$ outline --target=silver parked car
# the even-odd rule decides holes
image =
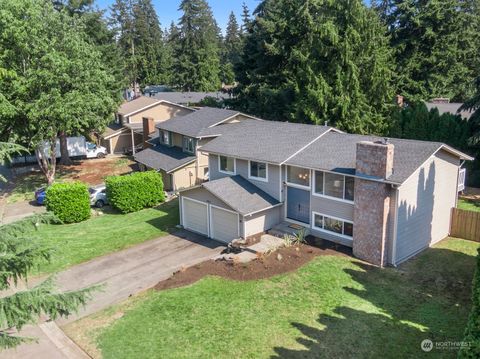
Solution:
[[[93,205],[98,208],[102,208],[104,205],[108,204],[108,201],[106,191],[106,186],[104,185],[100,185],[92,187],[89,188],[90,200],[91,205]]]

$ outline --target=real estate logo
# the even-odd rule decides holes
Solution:
[[[421,349],[426,352],[430,352],[433,348],[433,343],[430,339],[426,339],[421,342]]]

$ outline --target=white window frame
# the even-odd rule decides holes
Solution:
[[[222,173],[230,175],[235,175],[236,173],[236,158],[234,157],[229,156],[225,156],[219,155],[218,158],[218,170],[221,174]],[[232,172],[226,171],[221,169],[221,157],[230,158],[232,158],[234,162],[234,171]]]
[[[337,217],[322,213],[314,211],[312,211],[311,229],[328,234],[340,237],[349,240],[353,240],[353,237],[343,234],[344,230],[344,224],[347,223],[352,224],[355,231],[355,226],[353,221],[348,220]],[[323,216],[325,219],[325,217],[342,222],[342,234],[337,233],[323,228],[316,227],[315,224],[315,215]]]
[[[323,174],[323,193],[317,193],[316,190],[316,182],[313,178],[312,181],[312,195],[318,197],[325,198],[341,202],[352,204],[354,203],[354,200],[351,200],[345,199],[346,189],[346,177],[349,177],[354,178],[353,176],[349,176],[337,173],[328,172],[316,170],[315,171],[314,169],[312,178],[315,176],[316,172],[322,172]],[[325,176],[328,173],[336,175],[341,176],[344,178],[343,183],[343,198],[340,198],[324,194],[325,192]]]
[[[295,167],[304,169],[308,169],[306,168],[297,166],[293,166],[287,165],[285,169],[285,181],[288,186],[295,187],[301,189],[310,190],[311,193],[312,181],[312,171],[309,169],[308,168],[309,174],[309,184],[308,186],[292,183],[288,181],[288,167]]]
[[[253,180],[265,182],[268,182],[268,176],[269,166],[267,162],[257,161],[253,161],[249,160],[248,163],[248,178]],[[251,163],[253,162],[263,164],[265,164],[266,168],[266,176],[265,178],[253,176],[251,174]]]

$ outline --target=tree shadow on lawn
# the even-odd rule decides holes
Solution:
[[[333,315],[321,314],[317,320],[319,327],[314,327],[298,323],[290,323],[304,335],[295,340],[306,348],[302,350],[278,347],[274,348],[276,354],[271,358],[397,358],[426,356],[456,357],[457,351],[450,349],[433,349],[430,353],[422,352],[420,345],[423,339],[429,339],[434,342],[461,341],[470,309],[471,284],[475,267],[475,257],[448,249],[432,248],[398,268],[379,269],[360,262],[354,262],[358,269],[349,269],[345,270],[354,280],[362,285],[364,289],[343,288],[357,297],[358,301],[350,306],[341,306],[336,308]]]

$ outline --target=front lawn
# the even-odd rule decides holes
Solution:
[[[190,286],[160,292],[152,291],[69,325],[64,329],[94,357],[115,358],[298,358],[370,358],[374,357],[397,358],[422,356],[420,342],[427,338],[433,341],[458,341],[462,339],[470,307],[470,292],[478,243],[449,238],[398,268],[376,269],[350,257],[330,256],[318,257],[295,272],[262,280],[244,282],[232,281],[216,277],[208,277]],[[434,349],[437,357],[455,357],[455,351]]]
[[[178,201],[174,200],[152,209],[147,209],[134,213],[124,215],[115,213],[107,213],[80,223],[67,225],[40,225],[38,231],[35,232],[44,242],[48,246],[54,249],[51,262],[40,267],[36,273],[51,273],[105,254],[117,251],[151,239],[166,235],[167,231],[179,223],[178,206]]]

